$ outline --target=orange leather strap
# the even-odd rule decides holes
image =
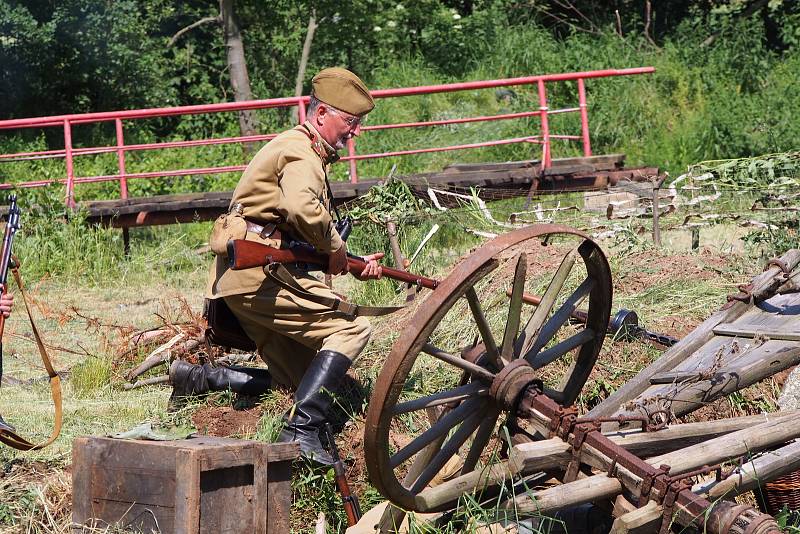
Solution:
[[[46,441],[35,444],[20,436],[9,428],[0,428],[0,442],[16,449],[24,451],[41,449],[51,444],[59,436],[62,425],[62,397],[60,377],[53,367],[40,334],[34,322],[29,305],[26,298],[22,281],[18,268],[14,267],[12,271],[24,303],[31,326],[42,360],[48,374],[55,411],[53,430],[50,437]],[[20,265],[15,259],[15,265]]]

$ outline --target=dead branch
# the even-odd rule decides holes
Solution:
[[[127,391],[139,388],[145,386],[150,385],[165,384],[169,383],[169,375],[160,375],[162,376],[153,377],[137,381],[132,384],[123,384],[123,389]]]
[[[154,342],[164,337],[173,332],[171,330],[162,328],[148,330],[137,332],[130,337],[129,342],[131,345],[136,346],[147,343]]]
[[[217,15],[212,17],[205,17],[183,28],[174,34],[170,39],[167,46],[169,47],[173,46],[178,39],[184,34],[191,30],[204,24],[212,22],[221,23],[221,15]]]
[[[620,15],[619,10],[615,10],[615,14],[617,25],[617,31],[620,38],[624,38],[623,34]]]
[[[548,10],[537,5],[537,3],[534,3],[530,6],[542,13],[546,16],[551,18],[557,22],[564,24],[578,31],[595,35],[602,35],[602,32],[595,29],[587,29],[577,25],[568,19],[554,14]]]
[[[126,379],[130,381],[145,372],[155,367],[164,363],[169,360],[171,354],[169,349],[173,347],[176,343],[184,338],[185,334],[182,332],[175,335],[172,339],[153,350],[140,365],[126,375]]]
[[[651,16],[651,4],[650,0],[645,1],[645,18],[644,35],[647,41],[655,47],[659,48],[653,39],[650,34]]]
[[[579,18],[584,20],[588,24],[592,33],[602,34],[601,33],[594,24],[592,20],[585,15],[569,0],[555,0],[555,3],[568,11],[571,11],[576,14]]]
[[[78,351],[55,345],[44,343],[45,347],[51,351],[55,351],[84,356],[87,353]],[[22,339],[35,344],[36,342],[35,338],[29,334],[22,334],[14,332],[10,332],[6,335],[17,338]]]

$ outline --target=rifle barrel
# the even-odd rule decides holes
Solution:
[[[227,250],[230,269],[239,270],[264,266],[272,262],[283,263],[300,262],[314,264],[326,267],[328,263],[328,257],[304,247],[294,247],[287,249],[279,249],[252,241],[240,240],[232,240],[228,242]],[[435,289],[440,281],[430,278],[388,267],[382,267],[383,276],[403,282],[418,285],[430,289]],[[361,258],[350,255],[347,260],[352,274],[357,275],[361,273],[366,266],[366,262]]]
[[[422,276],[416,274],[390,267],[382,266],[382,270],[383,276],[406,283],[413,284],[430,289],[434,289],[440,284],[438,280]],[[352,274],[361,273],[366,266],[366,262],[361,258],[350,256],[348,262]]]

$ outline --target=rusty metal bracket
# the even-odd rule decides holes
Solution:
[[[731,306],[736,302],[753,303],[753,296],[752,292],[754,288],[752,283],[747,284],[743,284],[736,286],[740,293],[731,294],[726,297],[728,302],[722,309],[725,309]]]
[[[559,437],[566,440],[577,421],[577,408],[573,406],[571,407],[563,407],[559,406],[551,416],[549,425],[550,438]]]
[[[663,508],[662,523],[658,534],[667,534],[669,533],[675,506],[678,496],[682,491],[690,489],[690,487],[684,480],[679,480],[677,481],[673,481],[668,484],[661,500]]]
[[[576,480],[581,461],[581,450],[588,432],[599,431],[601,425],[596,422],[579,424],[574,427],[572,437],[570,438],[572,449],[572,458],[568,464],[564,479],[565,482],[570,482]]]
[[[663,464],[653,471],[643,474],[638,506],[641,507],[647,504],[650,499],[650,494],[654,484],[660,479],[665,487],[668,476],[671,466]]]
[[[770,267],[773,266],[777,267],[787,276],[791,274],[791,269],[789,268],[787,263],[778,258],[773,258],[768,261],[764,270],[765,271],[769,270]]]

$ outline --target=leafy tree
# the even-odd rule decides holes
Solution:
[[[135,0],[120,0],[113,2],[98,2],[90,0],[69,0],[61,2],[35,0],[23,2],[12,1],[0,3],[0,61],[4,65],[0,90],[0,118],[84,112],[136,107],[161,106],[175,100],[175,94],[169,84],[164,82],[167,72],[160,48],[142,21],[142,10]]]

